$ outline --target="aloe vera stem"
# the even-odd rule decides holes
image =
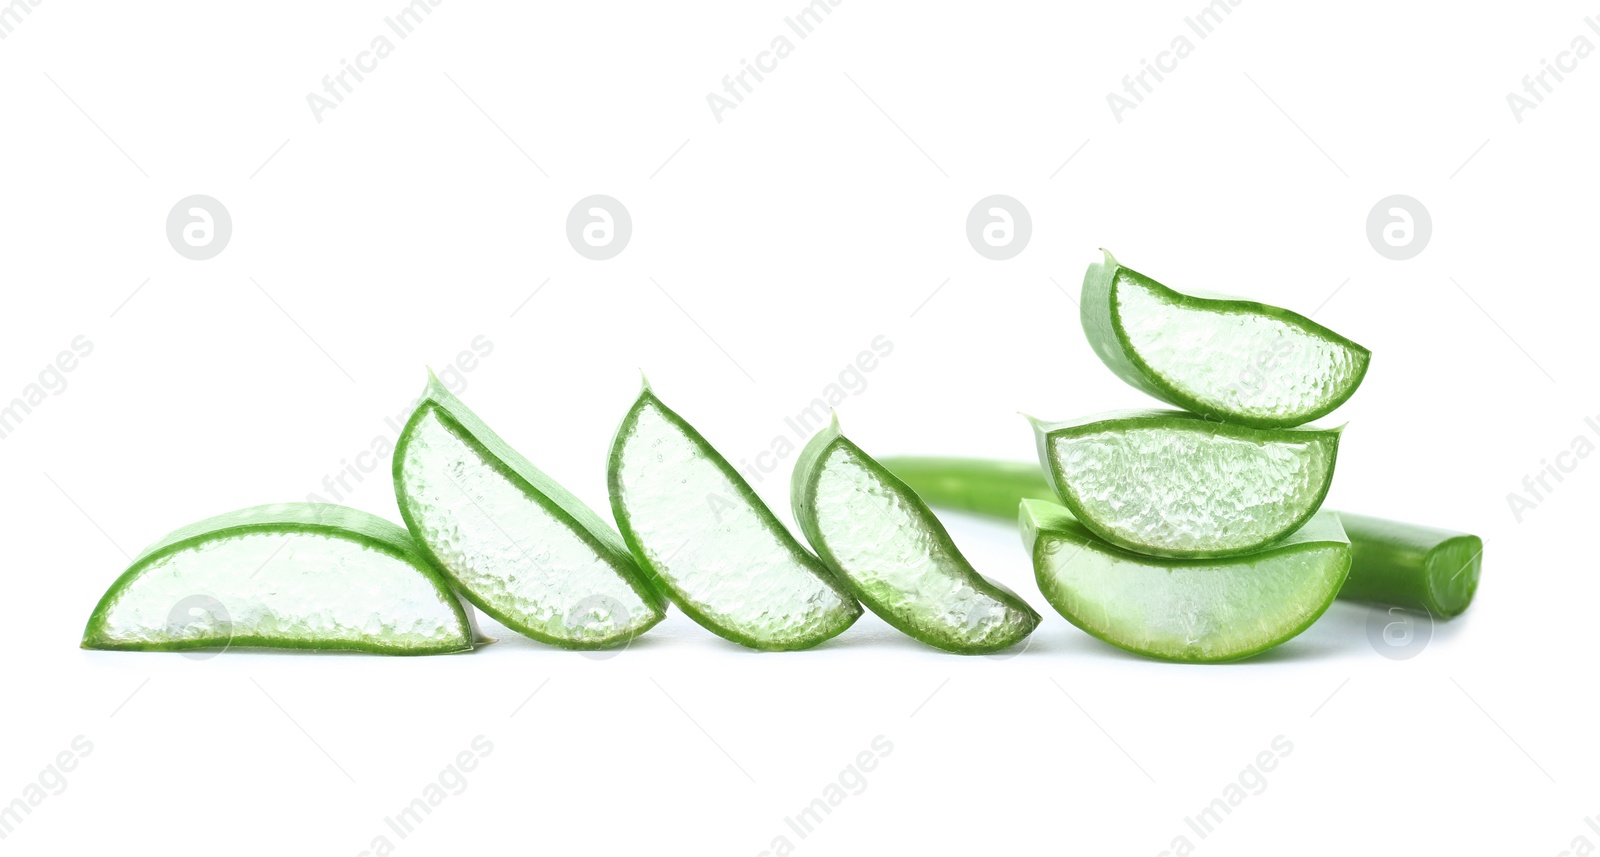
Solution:
[[[924,457],[888,457],[879,459],[880,464],[909,485],[925,501],[931,505],[955,509],[1010,522],[1016,521],[1019,503],[1024,499],[1041,500],[1060,505],[1060,500],[1037,462],[1017,462],[981,459]]]
[[[1352,546],[1353,561],[1349,576],[1338,597],[1342,599],[1385,604],[1426,611],[1445,619],[1461,614],[1473,600],[1481,570],[1482,542],[1477,536],[1347,513],[1339,513]],[[878,462],[912,488],[926,503],[1014,523],[1019,505],[1024,498],[1059,502],[1045,475],[1035,464],[982,459],[929,457],[887,457]]]
[[[1478,536],[1347,513],[1339,513],[1351,542],[1353,559],[1351,575],[1341,591],[1341,598],[1423,609],[1436,616],[1448,618],[1458,615],[1470,605],[1476,590],[1481,569],[1483,545]]]

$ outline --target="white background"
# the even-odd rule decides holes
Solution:
[[[7,558],[0,803],[21,795],[79,734],[94,748],[2,843],[19,854],[203,847],[238,853],[358,853],[388,833],[398,853],[551,852],[757,854],[785,834],[797,853],[1074,851],[1155,855],[1184,833],[1198,854],[1401,852],[1560,853],[1600,808],[1593,771],[1594,515],[1600,464],[1583,460],[1519,522],[1506,500],[1600,415],[1594,391],[1595,106],[1600,58],[1585,59],[1518,123],[1505,96],[1588,29],[1595,5],[1558,1],[1491,15],[1443,4],[1242,4],[1119,124],[1105,98],[1181,32],[1201,0],[1136,4],[842,4],[719,124],[705,98],[780,33],[802,3],[538,4],[444,2],[319,124],[305,98],[384,29],[390,3],[41,3],[0,41],[0,275],[5,297],[0,403],[20,393],[79,334],[94,350],[0,445]],[[1103,368],[1083,340],[1073,299],[1098,246],[1173,286],[1239,293],[1305,312],[1373,349],[1366,384],[1329,422],[1350,422],[1329,506],[1471,530],[1488,541],[1479,602],[1411,660],[1390,661],[1368,643],[1366,609],[1340,604],[1306,634],[1266,657],[1222,668],[1149,663],[1098,644],[1049,611],[1009,528],[951,516],[952,531],[979,568],[1019,590],[1048,616],[1020,656],[962,659],[901,638],[872,616],[812,653],[756,655],[673,616],[618,657],[598,660],[510,636],[469,656],[412,659],[236,653],[208,659],[79,650],[83,620],[133,552],[188,521],[251,504],[303,499],[391,429],[424,382],[480,335],[493,343],[462,396],[509,441],[596,508],[604,510],[604,450],[645,368],[658,392],[735,461],[758,454],[879,334],[895,349],[838,408],[846,432],[870,452],[1030,457],[1024,410],[1051,419],[1151,403]],[[209,262],[180,258],[163,234],[168,209],[190,193],[215,196],[232,212],[232,242]],[[994,192],[1015,196],[1032,212],[1033,241],[1011,261],[981,258],[963,235],[968,209]],[[602,192],[632,211],[633,241],[609,262],[579,257],[563,232],[573,202]],[[1412,261],[1383,259],[1364,235],[1373,203],[1403,192],[1432,212],[1432,242]],[[480,734],[494,749],[408,839],[384,826]],[[894,749],[807,839],[784,825],[881,734]],[[1281,734],[1294,749],[1207,839],[1184,825]],[[398,521],[384,461],[344,501]],[[789,459],[755,487],[786,519]]]

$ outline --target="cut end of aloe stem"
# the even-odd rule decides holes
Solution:
[[[1483,542],[1478,536],[1348,513],[1339,513],[1353,543],[1356,563],[1341,597],[1424,610],[1437,617],[1450,618],[1463,613],[1471,603],[1477,590],[1483,562]]]
[[[861,615],[861,607],[814,555],[807,551],[760,500],[745,480],[697,431],[646,388],[623,419],[611,446],[608,476],[613,513],[633,555],[668,597],[696,622],[722,637],[759,650],[790,650],[811,647],[842,632]]]
[[[1088,266],[1080,306],[1082,323],[1091,345],[1107,366],[1127,382],[1164,401],[1208,417],[1261,427],[1294,426],[1322,417],[1347,400],[1361,383],[1370,362],[1369,350],[1313,321],[1286,309],[1235,298],[1181,293],[1117,262],[1107,251],[1104,260]]]
[[[395,446],[394,485],[401,514],[411,532],[465,597],[507,627],[539,641],[569,648],[587,649],[618,645],[647,630],[664,618],[664,604],[633,561],[620,537],[593,511],[503,441],[430,373],[429,385]]]
[[[1025,544],[1033,558],[1038,583],[1047,600],[1074,625],[1109,644],[1149,657],[1188,663],[1216,663],[1242,659],[1276,646],[1296,636],[1322,615],[1337,595],[1351,567],[1351,548],[1335,514],[1323,512],[1286,540],[1258,552],[1218,559],[1190,560],[1144,556],[1119,549],[1095,537],[1062,506],[1042,501],[1024,500],[1020,510]]]
[[[1140,553],[1177,557],[1221,556],[1257,549],[1299,528],[1318,510],[1330,486],[1335,467],[1340,430],[1316,428],[1264,429],[1212,421],[1190,413],[1174,411],[1120,411],[1069,422],[1034,425],[1041,462],[1061,499],[1086,528],[1112,544]]]
[[[254,507],[211,518],[176,531],[139,555],[105,594],[86,625],[84,648],[123,650],[182,650],[248,647],[366,651],[387,654],[432,654],[471,650],[477,635],[470,615],[403,529],[367,513],[334,505],[295,503]]]
[[[1000,651],[1029,636],[1041,617],[1013,592],[979,574],[958,551],[941,523],[918,495],[841,434],[836,424],[812,438],[799,457],[791,485],[794,515],[817,553],[869,609],[909,636],[947,651],[973,654]]]
[[[1471,604],[1477,589],[1481,568],[1483,546],[1477,536],[1463,535],[1443,542],[1430,551],[1425,561],[1427,572],[1428,587],[1434,611],[1445,618],[1461,614]]]

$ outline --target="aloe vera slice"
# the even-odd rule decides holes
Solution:
[[[1104,260],[1090,265],[1085,276],[1079,314],[1090,343],[1103,362],[1126,382],[1163,401],[1212,418],[1261,427],[1293,426],[1320,418],[1347,400],[1361,383],[1370,362],[1369,350],[1309,319],[1285,309],[1230,297],[1179,293],[1121,264],[1106,251]]]
[[[229,646],[360,651],[387,654],[431,654],[471,650],[477,635],[470,615],[403,528],[367,513],[330,504],[294,503],[253,507],[207,519],[171,533],[138,556],[103,596],[88,621],[81,645],[91,649],[178,651]]]
[[[661,402],[646,383],[620,425],[611,445],[608,473],[612,509],[626,544],[657,586],[692,619],[717,635],[758,650],[791,650],[811,647],[844,631],[862,614],[860,605],[828,570],[790,534],[731,465],[687,422]]]
[[[664,618],[664,602],[648,583],[617,533],[584,504],[508,445],[430,373],[427,388],[396,443],[393,464],[395,492],[403,520],[414,537],[468,600],[507,627],[542,642],[573,649],[590,649],[616,645],[642,633]]]
[[[1121,411],[1068,422],[1044,423],[1033,419],[1040,458],[1060,498],[1085,527],[1112,544],[1140,553],[1176,557],[1220,556],[1257,549],[1299,528],[1317,511],[1327,493],[1334,471],[1341,429],[1265,429],[1214,422],[1184,411]]]
[[[1324,613],[1341,589],[1351,565],[1351,547],[1335,513],[1323,513],[1285,540],[1259,552],[1218,559],[1198,560],[1148,557],[1121,550],[1095,537],[1060,505],[1025,499],[1020,510],[1024,544],[1032,555],[1038,584],[1046,599],[1070,622],[1095,637],[1123,649],[1154,658],[1190,663],[1229,662],[1259,653],[1295,637]]]
[[[1456,617],[1470,605],[1476,592],[1482,568],[1483,542],[1475,535],[1340,512],[1341,520],[1351,540],[1355,560],[1341,598],[1404,606],[1444,618]]]
[[[1338,598],[1429,610],[1435,617],[1449,618],[1461,614],[1470,604],[1476,592],[1483,562],[1483,541],[1475,535],[1341,512],[1337,512],[1351,545],[1353,565]],[[907,456],[880,459],[880,463],[917,492],[929,504],[1008,522],[1015,521],[1020,500],[1045,500],[1053,504],[1059,500],[1037,464],[983,459]]]
[[[803,532],[824,561],[867,608],[907,635],[943,650],[971,654],[1001,651],[1030,635],[1041,616],[1012,591],[978,573],[959,552],[942,524],[915,493],[843,435],[835,418],[831,426],[812,438],[799,456],[791,483],[793,510]]]

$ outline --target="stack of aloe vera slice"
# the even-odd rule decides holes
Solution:
[[[1183,410],[1124,411],[1060,423],[1033,422],[1042,471],[984,461],[891,458],[884,463],[932,503],[983,512],[1019,515],[1043,596],[1070,622],[1108,643],[1143,655],[1181,662],[1219,662],[1244,658],[1288,641],[1313,623],[1339,594],[1455,616],[1471,602],[1481,566],[1481,541],[1472,536],[1320,510],[1335,470],[1341,430],[1302,425],[1335,409],[1353,394],[1369,366],[1368,349],[1288,310],[1232,298],[1182,294],[1122,265],[1108,253],[1086,273],[1080,306],[1084,330],[1101,361],[1131,385]]]

